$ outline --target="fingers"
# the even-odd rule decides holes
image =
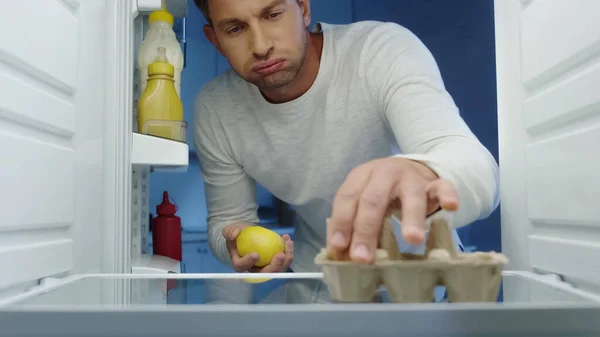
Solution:
[[[237,247],[236,241],[235,241],[242,229],[248,226],[248,224],[240,223],[236,223],[223,228],[222,234],[226,240],[226,245],[231,257],[232,265],[235,271],[240,272],[244,272],[248,271],[253,272],[277,272],[286,271],[291,264],[294,256],[294,244],[289,235],[287,234],[283,235],[282,237],[284,241],[284,253],[278,252],[280,253],[275,254],[269,265],[263,268],[255,267],[255,265],[259,259],[259,254],[256,252],[249,253],[242,257],[239,254]]]
[[[332,238],[332,235],[328,234],[331,232],[331,222],[330,218],[326,218],[326,226],[328,235],[326,245],[327,257],[332,260],[341,261],[346,261],[350,260],[349,251],[347,248],[348,244],[344,243],[340,240],[345,240],[341,233],[334,234],[337,236]],[[349,233],[348,236],[352,236]],[[345,246],[346,248],[340,248]]]
[[[269,265],[262,268],[255,267],[249,270],[252,272],[269,273],[286,272],[293,260],[294,254],[294,244],[289,235],[283,235],[284,243],[284,253],[279,252],[274,256]]]
[[[423,184],[416,179],[409,179],[409,177],[404,177],[398,187],[397,193],[402,206],[401,230],[402,236],[407,243],[414,245],[421,243],[424,239],[425,235],[425,230],[424,225],[428,207],[428,203]]]
[[[233,269],[238,272],[243,272],[247,271],[251,268],[257,263],[259,258],[259,254],[255,252],[249,253],[242,257],[240,257],[237,249],[235,241],[226,240],[226,243],[231,257]]]
[[[446,210],[451,211],[456,211],[458,208],[458,197],[454,188],[449,180],[440,179],[430,183],[426,189],[427,196],[430,202],[434,202],[440,207]]]
[[[458,208],[458,197],[454,188],[449,180],[438,179],[429,183],[423,188],[411,182],[413,180],[405,179],[401,185],[398,192],[400,196],[402,208],[402,237],[410,244],[415,245],[421,243],[424,239],[424,235],[425,231],[424,224],[426,216],[432,212],[440,208],[451,211],[456,211]]]
[[[243,257],[239,256],[239,254],[235,240],[243,228],[247,227],[247,224],[236,223],[231,225],[225,226],[222,231],[222,234],[226,240],[227,248],[230,254],[231,259],[233,268],[238,272],[244,272],[248,270],[257,263],[259,257],[258,253],[253,253],[247,254]]]
[[[401,208],[402,237],[410,244],[416,245],[422,242],[425,236],[425,221],[428,215],[442,208],[451,211],[458,210],[458,197],[454,188],[449,181],[440,179],[434,172],[423,164],[399,158],[388,158],[381,160],[374,160],[351,171],[334,198],[331,218],[327,220],[327,254],[330,259],[341,260],[351,260],[364,263],[371,263],[374,259],[383,221],[389,207]]]
[[[285,267],[286,256],[284,253],[278,252],[280,253],[275,254],[270,264],[262,268],[254,268],[250,270],[251,272],[264,273],[272,273],[283,272],[287,270],[287,267]]]
[[[332,209],[332,215],[327,224],[327,246],[333,256],[341,256],[344,251],[348,249],[350,245],[354,219],[361,194],[368,182],[371,174],[369,167],[363,166],[351,171],[347,178],[339,189],[334,199]]]
[[[222,234],[225,239],[229,241],[235,241],[237,237],[241,231],[242,228],[236,224],[232,224],[232,225],[225,226],[222,230]]]
[[[287,271],[293,260],[294,256],[294,244],[289,235],[285,234],[284,236],[283,234],[284,244],[285,245],[284,252],[285,257],[282,262],[278,259],[276,262],[279,269],[279,271],[284,272],[282,271]]]
[[[382,224],[391,198],[391,193],[395,183],[394,179],[384,173],[377,175],[372,175],[359,200],[358,209],[353,226],[352,242],[350,250],[350,255],[351,259],[360,263],[371,263],[374,258],[378,243]]]

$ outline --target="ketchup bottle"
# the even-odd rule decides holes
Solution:
[[[153,254],[169,257],[178,261],[182,261],[182,246],[181,225],[181,221],[180,217],[176,216],[177,206],[169,202],[169,196],[167,191],[164,191],[162,203],[156,206],[156,210],[157,216],[153,219],[152,224]]]

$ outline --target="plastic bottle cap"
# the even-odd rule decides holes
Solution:
[[[154,62],[148,65],[148,76],[159,74],[163,75],[174,76],[174,66],[169,63],[166,54],[166,48],[162,47],[157,48],[157,53]]]
[[[172,26],[174,23],[174,17],[167,11],[163,9],[160,10],[152,12],[149,16],[148,22],[151,23],[157,21],[163,21],[168,23]]]
[[[159,61],[168,62],[168,58],[166,52],[166,48],[164,47],[158,47],[155,59],[155,61]]]
[[[156,206],[156,211],[157,215],[162,216],[169,215],[173,215],[176,213],[177,209],[175,205],[170,203],[169,198],[168,192],[164,190],[163,194],[163,198],[162,203]]]

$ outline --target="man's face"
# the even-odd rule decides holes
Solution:
[[[276,89],[288,85],[294,81],[306,57],[307,37],[306,28],[310,22],[309,1],[304,1],[300,6],[297,0],[209,0],[210,14],[213,26],[205,28],[206,34],[229,62],[232,68],[240,77],[262,89]]]

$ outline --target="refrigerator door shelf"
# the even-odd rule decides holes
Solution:
[[[177,273],[181,273],[181,262],[171,258],[158,255],[154,255],[144,254],[139,257],[135,258],[132,262],[132,274],[156,274]]]
[[[175,141],[137,133],[133,133],[132,140],[132,166],[149,166],[155,169],[159,169],[167,171],[180,172],[185,172],[189,164],[189,149],[187,144]]]

